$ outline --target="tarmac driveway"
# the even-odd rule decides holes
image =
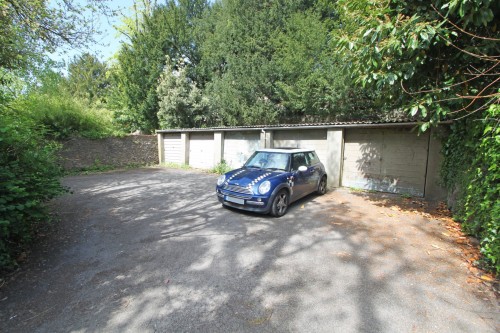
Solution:
[[[441,221],[395,208],[392,202],[402,198],[337,190],[320,197],[310,196],[294,205],[284,217],[276,218],[224,209],[216,200],[214,189],[217,176],[196,171],[157,168],[67,177],[64,182],[74,192],[56,200],[53,205],[61,221],[33,252],[28,263],[0,287],[0,332],[496,332],[498,328],[499,307],[494,295],[482,284],[472,283],[459,247],[449,236]]]

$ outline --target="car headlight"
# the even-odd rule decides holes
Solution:
[[[271,188],[271,183],[267,180],[263,182],[259,185],[258,191],[261,195],[266,194]]]
[[[226,178],[226,176],[225,175],[221,175],[217,180],[217,185],[220,186],[225,182]]]

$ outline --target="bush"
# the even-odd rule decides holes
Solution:
[[[59,181],[61,170],[58,165],[55,154],[57,146],[44,138],[45,130],[30,119],[14,112],[0,109],[0,210],[0,269],[7,269],[15,267],[17,255],[27,246],[40,225],[49,221],[49,215],[44,204],[49,200],[64,191]]]
[[[221,162],[217,164],[214,168],[210,170],[210,172],[222,175],[231,170],[231,167],[227,164],[225,160],[222,160]]]
[[[62,139],[72,136],[80,136],[92,139],[124,135],[113,122],[113,114],[110,110],[96,106],[89,106],[85,103],[63,93],[57,95],[51,94],[30,93],[26,96],[17,100],[13,107],[21,111],[34,120],[37,124],[44,125],[48,132],[53,138]]]
[[[444,146],[444,153],[445,159],[442,171],[443,180],[449,191],[454,192],[457,198],[453,211],[455,216],[462,224],[464,231],[480,240],[481,252],[484,256],[483,264],[498,274],[500,273],[500,156],[500,105],[491,105],[483,119],[469,119],[463,122],[457,123],[452,126],[452,132]]]

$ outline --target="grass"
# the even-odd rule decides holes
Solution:
[[[191,167],[187,164],[182,164],[171,162],[164,162],[160,164],[161,167],[177,169],[191,169]]]
[[[378,191],[370,189],[357,188],[353,187],[349,187],[349,189],[351,192],[358,193],[377,193]]]
[[[228,172],[232,169],[225,161],[226,160],[223,160],[211,169],[210,170],[211,173],[219,174],[220,175],[224,174]]]
[[[119,170],[134,169],[146,167],[151,166],[137,163],[128,164],[124,166],[107,165],[96,163],[89,167],[66,171],[64,175],[87,175],[99,173]],[[156,166],[158,165],[153,165]]]

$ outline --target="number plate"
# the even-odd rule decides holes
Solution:
[[[244,199],[237,198],[229,196],[226,196],[225,199],[227,201],[243,205],[245,203],[244,200]]]

